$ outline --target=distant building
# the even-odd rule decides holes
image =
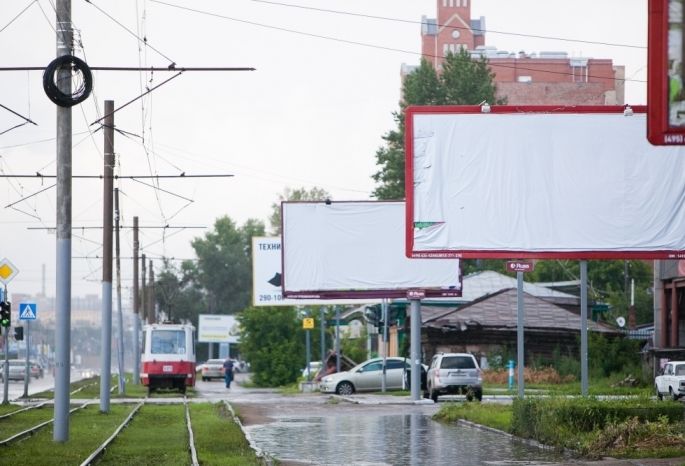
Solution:
[[[614,65],[612,60],[607,58],[569,57],[566,52],[554,51],[543,51],[532,53],[523,51],[511,52],[499,50],[493,46],[486,45],[485,17],[471,19],[471,0],[437,0],[437,18],[423,17],[421,26],[422,44],[422,57],[428,60],[439,72],[447,52],[456,53],[464,47],[475,58],[486,57],[495,76],[498,97],[506,97],[508,105],[623,105],[625,101],[625,67]],[[402,75],[409,73],[415,67],[403,65]]]

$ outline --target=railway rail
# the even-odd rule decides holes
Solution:
[[[24,438],[33,434],[44,427],[51,424],[54,421],[54,417],[48,420],[40,423],[0,441],[0,446],[5,445],[17,440]],[[79,406],[71,409],[68,414],[71,414],[75,412],[88,406],[92,402],[86,402]]]

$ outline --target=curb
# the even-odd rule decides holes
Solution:
[[[252,438],[245,428],[232,407],[228,401],[223,400],[223,402],[230,412],[235,423],[238,425],[249,444],[251,449],[255,452],[256,456],[260,459],[262,463],[268,466],[274,466],[275,464],[274,458],[268,453],[258,447],[256,443]]]

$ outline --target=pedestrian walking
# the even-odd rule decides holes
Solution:
[[[233,361],[229,358],[231,357],[227,357],[223,364],[224,376],[226,387],[226,388],[230,388],[231,383],[233,380]]]

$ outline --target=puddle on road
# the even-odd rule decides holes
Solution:
[[[263,425],[248,426],[247,430],[257,446],[281,461],[296,461],[318,465],[395,466],[413,465],[458,466],[525,464],[541,464],[562,459],[552,452],[529,446],[500,434],[460,425],[437,423],[424,414],[407,414],[405,415],[313,417],[292,418]]]

